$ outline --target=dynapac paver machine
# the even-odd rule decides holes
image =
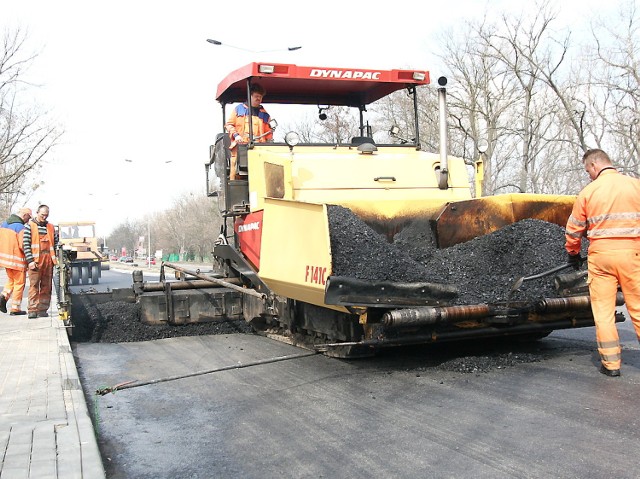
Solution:
[[[175,324],[243,318],[261,333],[340,358],[374,354],[380,347],[494,336],[542,337],[555,329],[593,326],[588,295],[584,287],[566,288],[554,296],[517,301],[472,303],[447,277],[435,277],[418,262],[406,260],[394,245],[394,238],[411,229],[433,239],[431,247],[439,250],[473,240],[525,219],[535,219],[564,227],[575,197],[567,196],[522,194],[472,198],[468,169],[462,159],[448,155],[446,128],[446,79],[438,79],[440,151],[422,152],[417,89],[429,87],[429,72],[422,70],[381,70],[316,67],[256,62],[232,72],[218,84],[217,99],[222,106],[223,122],[236,102],[249,102],[251,85],[259,82],[266,90],[265,105],[309,105],[320,110],[337,106],[353,108],[360,123],[357,136],[338,143],[301,143],[302,136],[291,130],[275,141],[263,143],[257,139],[237,146],[238,179],[230,177],[230,141],[222,126],[206,164],[208,195],[216,197],[225,222],[214,251],[215,263],[212,273],[180,271],[185,281],[166,281],[163,274],[160,283],[134,282],[135,300],[141,303],[142,321],[149,324]],[[373,132],[367,118],[372,103],[401,90],[413,101],[408,114],[414,119],[404,131],[391,124],[388,131]],[[180,270],[176,265],[166,264],[162,266]]]

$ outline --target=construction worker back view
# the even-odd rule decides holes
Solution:
[[[47,311],[51,301],[53,268],[56,262],[55,251],[58,242],[58,238],[53,225],[47,222],[49,208],[45,205],[39,205],[35,218],[30,221],[28,226],[24,231],[24,238],[23,242],[25,257],[27,264],[27,273],[29,278],[28,313],[28,318],[44,317],[48,316]]]
[[[0,266],[4,267],[7,275],[7,281],[0,295],[0,311],[7,314],[7,303],[10,298],[12,303],[10,315],[23,315],[27,313],[21,309],[22,299],[26,281],[26,262],[23,249],[23,233],[25,228],[25,224],[29,222],[32,215],[30,208],[22,208],[15,214],[10,215],[0,226]]]

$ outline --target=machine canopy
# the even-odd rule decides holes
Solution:
[[[379,70],[304,66],[259,62],[253,62],[232,72],[218,84],[216,99],[223,105],[234,102],[244,102],[247,98],[247,80],[260,84],[267,90],[266,99],[267,103],[288,104],[307,104],[358,107],[372,103],[398,90],[414,86],[430,84],[429,71],[417,70]]]

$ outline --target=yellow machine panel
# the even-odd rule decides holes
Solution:
[[[324,295],[326,279],[331,275],[331,257],[328,219],[326,205],[267,199],[264,203],[264,208],[260,270],[260,278],[277,294],[298,299],[312,304],[324,305]],[[333,308],[344,311],[342,307]]]
[[[349,208],[374,227],[396,228],[407,220],[434,216],[446,203],[471,199],[466,167],[461,159],[449,157],[449,187],[445,189],[438,188],[437,173],[440,167],[439,156],[410,148],[392,147],[386,148],[384,153],[363,154],[352,147],[307,147],[300,153],[290,153],[287,147],[260,145],[248,152],[250,195],[251,211],[263,209],[265,198],[277,198],[309,203],[342,205]]]

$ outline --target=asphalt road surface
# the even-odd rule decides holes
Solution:
[[[115,262],[111,262],[109,270],[102,270],[100,279],[98,284],[82,285],[70,286],[71,293],[76,293],[94,291],[105,292],[117,288],[130,288],[133,282],[132,275],[133,270],[136,269],[143,271],[143,276],[145,281],[159,281],[159,266],[148,269],[145,264],[134,267],[128,264],[123,264]],[[165,274],[173,276],[173,270],[167,270]]]
[[[329,358],[255,335],[225,335],[176,338],[137,343],[81,343],[73,345],[83,386],[92,412],[108,478],[636,478],[640,475],[634,450],[640,445],[640,421],[637,417],[637,405],[640,400],[640,350],[629,320],[619,325],[623,347],[622,378],[608,378],[599,373],[593,328],[557,332],[536,343],[514,345],[487,341],[473,345],[446,345],[392,349],[374,358],[345,361]],[[94,391],[130,381],[124,389],[101,396]]]

